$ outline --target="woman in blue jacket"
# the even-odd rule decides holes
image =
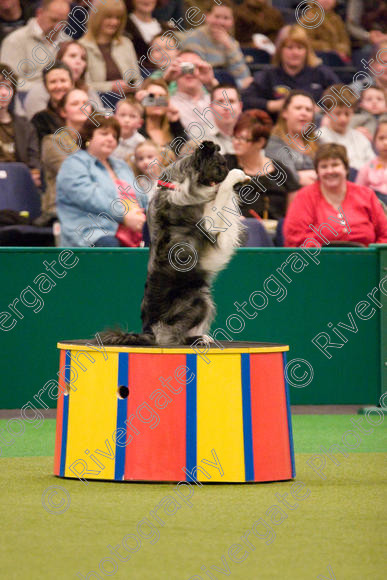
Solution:
[[[133,187],[135,180],[133,172],[124,161],[110,157],[117,145],[120,134],[120,126],[114,117],[93,116],[99,125],[95,125],[93,119],[88,118],[79,136],[81,149],[71,155],[64,161],[58,174],[56,183],[57,199],[57,212],[61,225],[61,245],[66,247],[89,246],[111,247],[130,246],[134,247],[142,245],[142,230],[146,220],[145,211],[148,199],[144,193],[135,193]]]

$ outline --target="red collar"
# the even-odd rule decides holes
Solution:
[[[172,183],[160,180],[158,180],[157,185],[160,187],[164,187],[170,189],[176,189],[176,186]]]

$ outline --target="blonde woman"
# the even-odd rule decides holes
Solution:
[[[302,89],[308,91],[317,102],[320,98],[325,89],[338,82],[338,77],[329,67],[322,65],[311,46],[311,43],[304,28],[298,25],[288,25],[281,30],[277,37],[276,50],[272,60],[272,66],[266,70],[260,71],[254,75],[254,80],[242,96],[245,109],[257,108],[267,111],[275,117],[282,108],[289,91],[293,89]]]
[[[141,77],[137,62],[137,57],[131,40],[122,34],[125,28],[127,19],[127,11],[123,0],[105,0],[103,4],[99,4],[97,12],[91,12],[88,24],[88,32],[78,41],[86,48],[88,59],[88,69],[86,75],[86,81],[93,89],[103,92],[114,91],[120,93],[119,83],[125,93],[131,92],[135,84],[140,81]]]
[[[318,146],[317,136],[313,130],[308,130],[308,126],[313,123],[315,103],[312,97],[307,92],[300,90],[294,90],[289,93],[285,100],[277,122],[272,131],[265,149],[265,154],[270,158],[284,164],[295,179],[298,187],[310,185],[316,181],[317,175],[314,167],[313,158]],[[305,132],[308,138],[304,137]]]
[[[175,139],[179,137],[184,139],[186,136],[184,129],[180,121],[179,111],[170,104],[169,98],[168,85],[163,79],[156,79],[148,78],[142,85],[140,90],[136,93],[136,97],[141,103],[144,108],[144,125],[138,130],[146,139],[150,139],[161,148],[168,148],[168,145],[173,149],[181,147],[181,139]]]

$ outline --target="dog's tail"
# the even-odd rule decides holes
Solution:
[[[128,346],[151,346],[156,344],[155,337],[153,334],[137,333],[129,333],[118,329],[116,330],[110,330],[99,333],[100,338],[104,346],[113,346],[117,345]]]

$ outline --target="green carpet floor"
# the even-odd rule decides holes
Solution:
[[[350,415],[295,415],[293,421],[296,454],[297,482],[303,482],[304,499],[293,500],[289,494],[294,482],[245,485],[219,485],[195,486],[190,506],[180,501],[180,507],[165,500],[176,496],[174,484],[123,484],[91,482],[86,486],[77,480],[64,480],[52,476],[54,432],[54,420],[45,420],[38,430],[30,426],[11,446],[4,448],[0,464],[0,496],[3,530],[0,546],[0,578],[8,580],[64,580],[80,578],[114,578],[118,580],[195,580],[228,577],[243,580],[380,580],[385,578],[386,454],[387,421],[362,438],[361,445],[346,458],[337,455],[338,465],[327,459],[323,480],[308,464],[312,454],[321,452],[320,447],[340,443],[344,432],[353,428]],[[55,514],[42,507],[42,497],[48,506],[50,486],[60,486],[59,494],[51,498],[54,508],[63,500],[66,510]],[[158,511],[160,519],[157,524],[150,512],[164,499],[164,508]],[[246,534],[255,523],[257,535]],[[122,543],[125,537],[129,549],[125,551]],[[236,543],[242,547],[230,549]]]

